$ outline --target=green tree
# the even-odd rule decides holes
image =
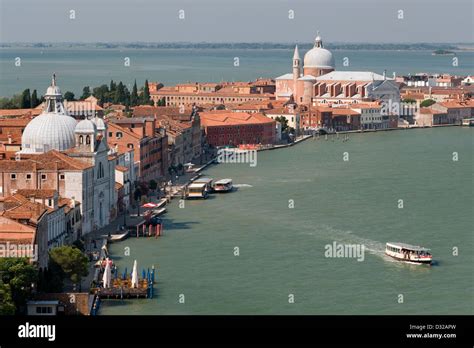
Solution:
[[[33,108],[37,107],[40,103],[40,101],[37,96],[37,91],[38,90],[34,89],[32,94],[31,97],[31,108]]]
[[[166,102],[165,97],[164,97],[160,99],[157,104],[159,106],[166,106]]]
[[[132,90],[130,98],[130,105],[133,106],[137,106],[139,102],[138,91],[137,87],[136,80],[135,81]]]
[[[31,100],[30,89],[25,89],[22,93],[21,99],[21,103],[20,108],[30,108],[31,106]]]
[[[275,122],[276,121],[280,123],[282,128],[281,127],[282,132],[286,132],[289,131],[288,121],[285,117],[281,116],[279,116],[275,118]]]
[[[145,105],[154,105],[154,103],[150,96],[148,80],[146,80],[145,83],[142,94],[141,95],[141,103]]]
[[[100,105],[103,105],[104,103],[109,101],[109,89],[107,85],[104,84],[102,85],[93,89],[93,94],[98,100]]]
[[[420,107],[428,107],[436,103],[436,101],[432,99],[427,99],[425,100],[420,103]]]
[[[75,97],[74,93],[70,92],[71,91],[66,91],[64,94],[64,99],[68,101],[75,101]]]
[[[28,298],[31,295],[32,285],[38,282],[38,270],[34,266],[30,264],[28,258],[0,258],[0,276],[1,282],[9,287],[11,291],[12,299],[17,311],[18,312],[22,306],[24,306]]]
[[[73,283],[77,284],[81,282],[82,278],[88,275],[88,259],[78,248],[71,246],[62,246],[52,249],[49,253],[49,267],[55,269],[60,269],[65,278],[70,279]]]
[[[124,86],[122,82],[120,81],[115,90],[113,103],[114,102],[116,104],[124,104],[126,99],[125,87]]]
[[[90,88],[89,86],[85,86],[83,89],[83,92],[81,98],[83,100],[91,96]]]
[[[113,80],[111,80],[109,89],[110,91],[111,92],[115,92],[117,85]]]
[[[4,284],[0,279],[0,315],[14,315],[16,310],[15,304],[13,301],[10,287],[8,284]]]

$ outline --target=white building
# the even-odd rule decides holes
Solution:
[[[280,117],[286,119],[288,126],[294,129],[298,134],[300,129],[301,117],[299,112],[293,103],[292,105],[286,107],[280,108],[271,109],[265,112],[265,116],[275,120]]]
[[[82,223],[82,234],[86,234],[98,228],[106,226],[116,216],[115,177],[115,161],[108,159],[107,130],[106,123],[100,118],[86,119],[77,123],[75,119],[68,115],[63,103],[61,91],[56,85],[55,76],[53,75],[52,84],[48,89],[45,95],[45,108],[43,113],[32,120],[26,127],[22,136],[22,149],[19,153],[20,157],[34,158],[34,156],[44,154],[52,150],[58,151],[65,155],[59,155],[58,161],[67,162],[67,157],[71,158],[71,165],[74,169],[58,175],[62,185],[57,189],[62,197],[74,199],[81,203]]]

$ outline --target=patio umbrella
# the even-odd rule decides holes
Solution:
[[[106,265],[103,276],[103,284],[104,288],[109,288],[111,283],[111,268],[110,264],[107,259]]]
[[[125,266],[125,268],[122,279],[125,280],[126,280],[127,276],[127,269]]]
[[[137,288],[138,286],[138,276],[137,261],[135,260],[134,262],[132,274],[132,280],[131,284],[132,288]]]

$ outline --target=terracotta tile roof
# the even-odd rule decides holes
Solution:
[[[474,100],[470,100],[460,101],[450,100],[452,101],[447,101],[439,103],[441,105],[448,108],[473,108],[474,106]]]
[[[278,107],[273,109],[267,110],[264,113],[268,115],[285,114],[295,114],[295,111],[290,110],[289,108],[283,107]]]
[[[171,116],[186,116],[189,120],[193,110],[192,107],[186,107],[183,109],[179,107],[161,106],[162,107],[146,106],[138,106],[133,109],[133,113],[135,117],[144,117],[148,116],[153,117],[164,115]]]
[[[23,196],[27,198],[34,198],[38,199],[49,198],[53,198],[55,195],[57,191],[52,189],[19,189],[18,191],[17,189],[17,194]]]
[[[359,115],[360,117],[360,113],[356,111],[351,109],[337,108],[332,108],[332,112],[333,116],[344,116],[351,115],[355,116]]]
[[[124,166],[117,165],[116,164],[115,169],[122,172],[125,172],[129,170],[128,168]]]
[[[25,196],[18,194],[14,194],[4,198],[4,205],[5,209],[8,209],[13,208],[25,203],[29,202],[29,201]]]
[[[0,216],[0,241],[5,242],[12,242],[20,244],[29,244],[34,242],[36,231],[34,227],[26,225],[22,223],[17,222],[4,216]]]
[[[130,136],[138,140],[139,140],[143,137],[133,132],[127,128],[125,127],[120,126],[112,121],[111,121],[108,123],[109,131],[113,129],[115,130],[113,131],[117,131],[125,133]]]
[[[39,115],[42,111],[42,109],[40,108],[36,108],[32,109],[0,109],[0,117],[4,117],[23,116],[35,116]]]
[[[8,146],[9,145],[21,145],[21,135],[19,134],[0,134],[0,142],[1,142]]]
[[[37,157],[31,157],[32,160],[39,162],[46,166],[47,164],[58,163],[58,168],[62,169],[83,170],[92,167],[92,165],[88,163],[78,159],[72,158],[63,153],[56,150],[52,150],[46,153],[38,155],[33,155]]]
[[[419,112],[422,114],[445,114],[445,112],[437,110],[435,110],[429,107],[424,107],[426,108],[420,108]]]
[[[26,126],[31,120],[32,119],[24,118],[9,118],[5,119],[0,119],[0,127],[26,127]]]
[[[52,212],[54,210],[38,202],[32,202],[28,200],[25,202],[21,203],[18,205],[3,211],[1,215],[9,218],[15,220],[29,220],[30,224],[36,225],[42,216],[46,213]],[[22,196],[17,194],[16,194],[13,196]],[[15,197],[18,199],[20,197]]]
[[[65,215],[66,214],[68,214],[72,209],[72,204],[74,201],[74,205],[75,207],[81,204],[79,203],[81,202],[74,200],[68,198],[60,197],[58,201],[58,206],[60,207],[64,206]]]
[[[0,160],[0,172],[11,172],[18,171],[20,172],[37,170],[74,170],[84,170],[92,167],[92,165],[84,161],[67,156],[67,155],[56,150],[52,150],[42,154],[23,154],[20,160]]]
[[[200,114],[202,126],[206,127],[213,126],[241,125],[247,125],[260,124],[271,123],[276,122],[271,119],[260,113],[250,113],[242,112],[237,113],[226,111],[228,112],[220,112],[216,113],[210,112],[205,112]]]

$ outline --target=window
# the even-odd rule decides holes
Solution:
[[[26,180],[31,180],[31,174],[26,174]]]
[[[45,174],[41,174],[41,180],[46,180],[47,179],[47,175]]]
[[[52,206],[52,200],[50,199],[48,199],[48,205],[51,206]]]
[[[51,314],[52,312],[52,307],[36,307],[36,313],[39,314]]]
[[[79,144],[83,144],[83,137],[81,134],[79,137]]]
[[[10,176],[11,180],[16,180],[16,174],[12,173]]]
[[[89,145],[91,141],[90,142],[90,137],[88,134],[86,137],[86,144]]]
[[[114,133],[110,132],[108,133],[109,137],[112,137],[114,135],[112,134]]]
[[[123,136],[122,132],[116,132],[116,137],[119,139],[123,137]]]
[[[61,179],[59,180],[65,180],[65,174],[60,174],[59,178]]]
[[[127,143],[127,147],[131,149],[135,148],[134,147],[133,144],[129,143],[128,145]]]
[[[99,168],[97,176],[98,180],[99,179],[103,177],[104,177],[104,170],[102,162],[99,163]]]

